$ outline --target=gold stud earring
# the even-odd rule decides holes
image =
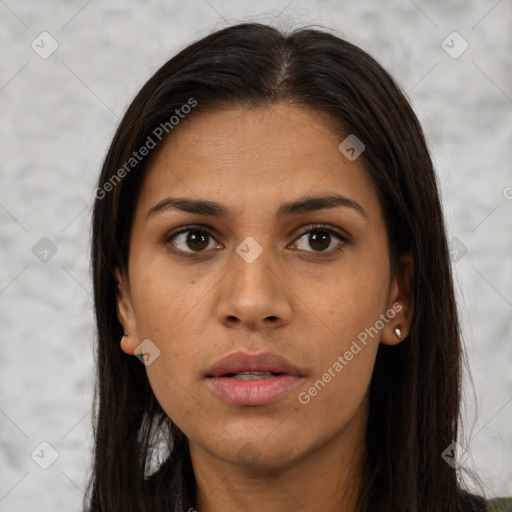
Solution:
[[[402,334],[401,327],[399,324],[394,330],[395,333],[398,339],[401,340],[402,338]]]

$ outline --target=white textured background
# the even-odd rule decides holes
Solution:
[[[424,127],[440,179],[450,238],[456,236],[459,254],[467,252],[454,266],[474,391],[467,383],[466,442],[470,466],[480,474],[488,497],[512,494],[512,148],[512,8],[509,0],[452,1],[430,0],[359,1],[355,0],[229,2],[222,0],[159,1],[53,0],[0,0],[0,131],[0,237],[1,249],[0,276],[0,512],[79,511],[90,461],[93,376],[93,323],[89,261],[90,217],[94,186],[104,154],[120,117],[137,91],[156,69],[185,45],[217,28],[248,19],[293,28],[312,22],[328,25],[372,54],[397,78],[407,92]],[[470,46],[459,58],[451,58],[440,45],[452,31],[458,31]],[[30,45],[45,30],[60,44],[48,59],[41,58]],[[50,238],[58,252],[44,264],[31,250],[42,237]],[[34,462],[50,462],[52,449],[38,445],[46,440],[59,456],[47,470]]]

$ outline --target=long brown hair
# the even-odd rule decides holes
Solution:
[[[123,332],[116,313],[114,269],[127,267],[131,222],[149,158],[132,159],[135,152],[148,143],[148,137],[160,144],[154,129],[165,126],[171,137],[174,127],[169,121],[176,111],[188,112],[180,122],[203,111],[239,104],[247,107],[262,106],[284,101],[327,114],[339,131],[340,140],[353,133],[366,145],[361,158],[377,189],[384,212],[392,263],[404,252],[411,250],[415,261],[412,288],[415,310],[409,336],[397,346],[380,345],[370,387],[370,408],[366,438],[368,450],[367,476],[358,506],[359,512],[455,512],[474,509],[480,501],[462,490],[458,472],[440,456],[457,439],[460,402],[462,347],[443,215],[435,173],[422,129],[404,93],[394,79],[366,52],[338,36],[312,26],[285,34],[273,27],[257,23],[242,23],[217,31],[188,46],[162,66],[141,89],[122,118],[105,159],[99,180],[93,214],[92,263],[98,343],[94,425],[95,452],[85,507],[92,512],[167,511],[183,512],[195,506],[195,481],[186,438],[160,407],[150,387],[145,368],[136,358],[124,355],[118,345]],[[146,478],[158,431],[166,433],[167,455],[150,478]],[[181,110],[186,103],[195,107]]]

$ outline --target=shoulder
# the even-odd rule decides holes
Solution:
[[[496,498],[492,499],[487,502],[487,507],[486,512],[512,512],[512,497],[504,498],[506,497]]]

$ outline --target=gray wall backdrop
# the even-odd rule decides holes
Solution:
[[[0,233],[1,253],[0,276],[0,510],[4,512],[80,510],[84,481],[90,467],[93,372],[93,323],[89,258],[90,215],[95,181],[109,142],[123,112],[139,88],[160,65],[188,43],[218,28],[247,19],[293,28],[316,22],[332,28],[376,57],[401,83],[422,122],[440,179],[452,250],[457,290],[474,388],[466,377],[465,441],[467,464],[481,475],[488,496],[512,495],[512,171],[512,79],[511,74],[512,8],[509,0],[450,1],[428,0],[359,1],[355,0],[261,0],[257,2],[214,0],[167,1],[45,0],[0,0],[0,131]]]

